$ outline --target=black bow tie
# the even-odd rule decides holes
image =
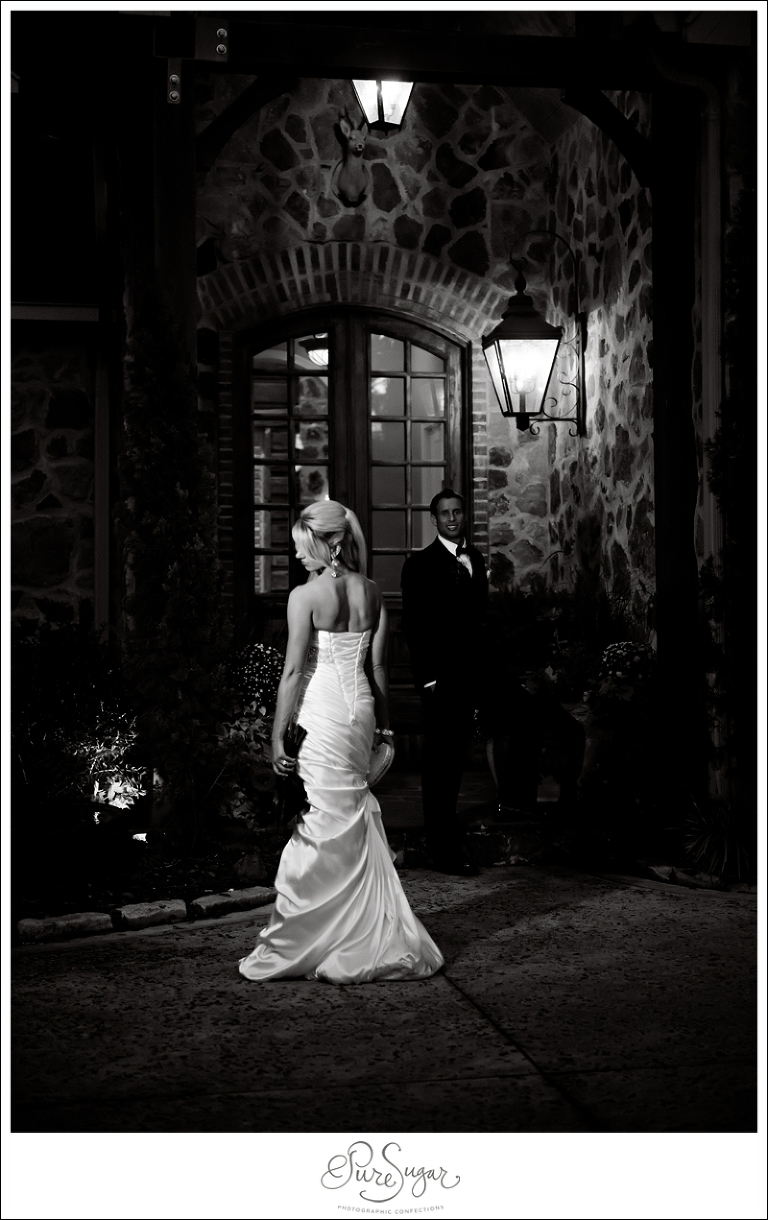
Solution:
[[[457,545],[456,554],[456,559],[460,577],[467,579],[471,579],[471,573],[468,567],[462,560],[462,556],[468,557],[468,549],[465,543],[461,542]]]

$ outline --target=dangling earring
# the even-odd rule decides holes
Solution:
[[[340,546],[336,545],[331,552],[331,575],[335,580],[339,575],[337,568],[337,559],[340,552]]]

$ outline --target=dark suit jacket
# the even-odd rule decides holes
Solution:
[[[409,649],[415,685],[420,692],[426,683],[435,680],[442,686],[449,684],[456,694],[475,695],[479,693],[485,673],[482,654],[484,621],[487,613],[488,583],[484,558],[476,548],[469,546],[467,553],[472,563],[472,576],[462,573],[461,565],[437,537],[431,545],[407,558],[403,567],[401,581],[403,600],[403,629]]]

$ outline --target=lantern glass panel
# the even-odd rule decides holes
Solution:
[[[378,97],[377,82],[373,80],[352,80],[358,99],[359,103],[369,125],[378,121]]]
[[[501,371],[499,363],[498,346],[495,341],[489,347],[485,348],[484,352],[497,398],[503,414],[509,414],[510,407],[506,400]]]
[[[381,81],[381,95],[384,121],[391,124],[398,125],[402,123],[405,110],[413,87],[411,83],[395,81]]]
[[[559,343],[559,339],[507,339],[501,338],[497,342],[505,373],[512,409],[515,413],[536,414],[542,409],[544,396]]]

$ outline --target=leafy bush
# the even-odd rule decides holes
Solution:
[[[235,743],[246,751],[247,763],[239,772],[239,783],[232,791],[220,811],[224,816],[241,822],[249,828],[268,822],[275,777],[271,763],[271,717],[265,716],[265,707],[254,702],[243,705],[235,714],[232,719],[219,725],[220,740]]]
[[[606,648],[626,640],[641,646],[647,643],[651,608],[649,604],[644,618],[638,618],[627,601],[610,597],[602,591],[594,591],[584,580],[577,580],[572,590],[554,590],[544,586],[534,592],[504,590],[491,596],[489,618],[489,653],[501,677],[507,682],[525,675],[564,702],[579,702],[599,671]]]
[[[221,607],[216,538],[215,464],[212,449],[199,427],[195,377],[172,319],[160,306],[155,293],[147,289],[144,298],[136,301],[133,330],[128,339],[128,387],[124,395],[122,445],[118,463],[121,499],[117,515],[126,579],[123,651],[125,679],[135,701],[139,742],[162,784],[155,805],[158,817],[189,851],[232,795],[249,763],[248,752],[239,734],[220,734],[217,726],[227,721],[236,702],[229,669],[230,632]]]
[[[38,835],[43,823],[71,824],[88,818],[93,782],[82,750],[89,751],[94,761],[98,752],[95,744],[100,722],[124,725],[120,749],[120,765],[129,766],[135,739],[125,732],[132,713],[122,678],[119,649],[112,640],[102,640],[98,633],[83,625],[67,625],[56,628],[46,624],[30,635],[23,627],[13,630],[11,649],[12,715],[12,752],[14,808],[30,830],[34,826]]]
[[[705,809],[694,808],[690,813],[685,824],[683,840],[688,859],[693,867],[717,876],[724,880],[739,881],[750,875],[750,861],[746,845],[747,839],[736,813],[722,802],[712,800]]]
[[[143,785],[146,772],[142,766],[131,766],[128,760],[136,745],[136,719],[123,712],[108,708],[102,703],[99,715],[94,725],[69,738],[69,747],[74,758],[81,760],[82,768],[72,786],[96,803],[122,809],[132,807],[137,799],[147,794]]]
[[[264,708],[264,713],[270,713],[274,711],[278,688],[284,664],[284,656],[276,649],[261,643],[248,645],[239,653],[233,670],[234,681],[243,698],[256,705]]]

